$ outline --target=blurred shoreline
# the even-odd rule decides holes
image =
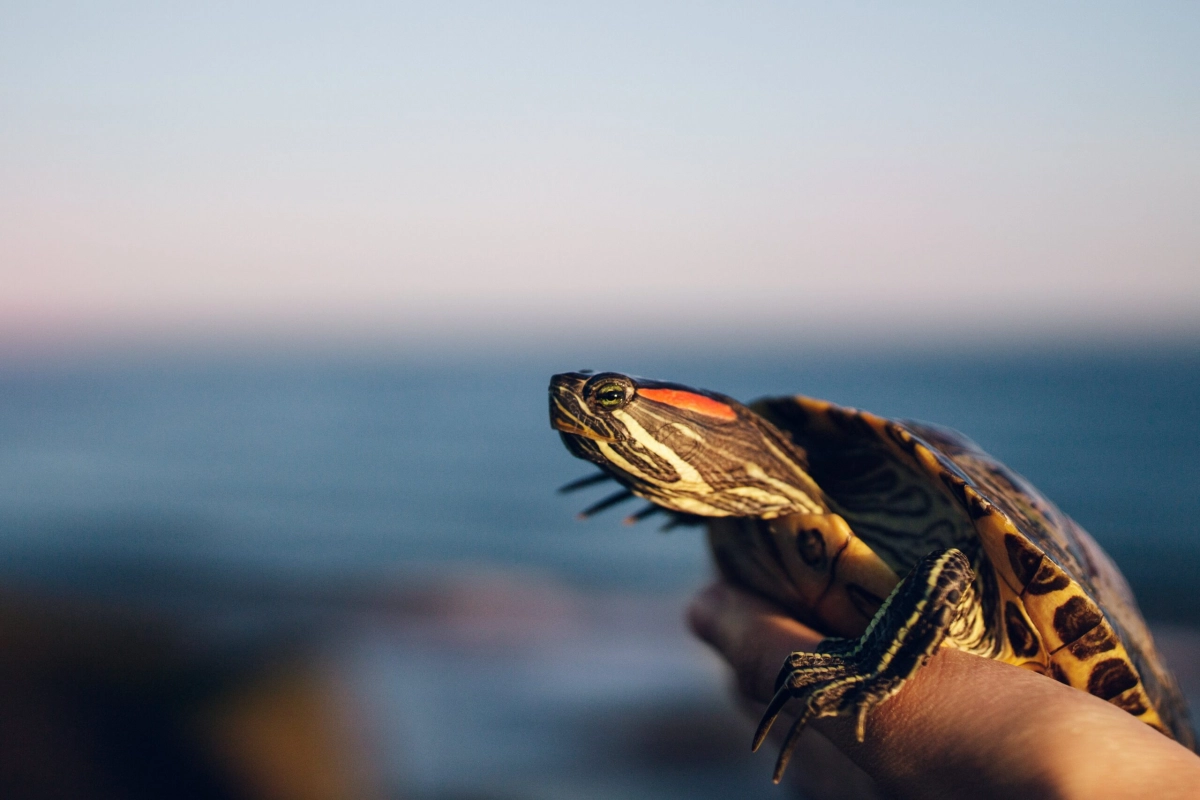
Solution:
[[[130,697],[152,709],[164,675],[186,696],[198,678],[229,725],[231,696],[261,718],[264,690],[315,710],[339,697],[319,736],[325,773],[351,770],[352,783],[394,798],[664,798],[780,797],[780,789],[770,784],[771,754],[747,752],[753,723],[734,703],[725,666],[686,630],[682,614],[692,590],[653,593],[582,588],[526,571],[475,568],[403,576],[355,591],[258,587],[257,593],[229,592],[217,585],[195,592],[166,581],[119,598],[54,597],[49,605],[8,592],[0,602],[1,616],[11,637],[14,612],[42,620],[30,631],[42,645],[4,653],[0,662],[10,664],[34,657],[69,668],[86,685],[139,687]],[[790,773],[784,796],[827,798],[875,797],[864,778],[850,778],[817,736],[805,735],[809,758]],[[1200,700],[1200,627],[1152,624],[1156,640],[1194,707]],[[261,734],[228,751],[218,763],[245,771],[250,757],[266,758],[272,746]],[[80,621],[61,630],[57,620],[85,620],[89,635],[79,641]],[[296,696],[295,676],[305,676],[309,694]],[[360,743],[353,758],[343,751],[345,737]],[[289,711],[283,718],[303,727],[307,718]],[[70,746],[59,756],[80,758]],[[330,724],[344,732],[329,739]]]

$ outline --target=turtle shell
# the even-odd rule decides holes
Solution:
[[[922,423],[898,421],[804,397],[762,399],[751,406],[807,452],[810,473],[872,559],[882,560],[874,575],[905,575],[927,552],[955,546],[972,558],[981,614],[975,639],[960,631],[959,641],[978,641],[976,652],[1041,672],[1120,706],[1194,750],[1195,740],[1185,700],[1157,650],[1128,585],[1113,562],[1080,526],[1064,514],[1027,482],[958,432]],[[867,620],[873,611],[868,603],[861,616]],[[861,604],[851,590],[850,600]]]

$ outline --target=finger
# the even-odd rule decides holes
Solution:
[[[765,703],[775,695],[774,683],[784,659],[794,651],[813,651],[822,637],[810,628],[790,618],[770,603],[719,581],[703,590],[694,599],[688,609],[688,622],[694,633],[717,650],[733,667],[742,691],[749,697]]]

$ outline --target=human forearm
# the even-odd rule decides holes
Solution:
[[[866,742],[857,743],[850,720],[824,719],[814,725],[887,790],[902,797],[1089,797],[1200,797],[1200,758],[1108,703],[1025,670],[953,650],[944,650],[932,659],[902,691],[868,716]],[[693,628],[734,666],[743,693],[761,703],[770,697],[778,668],[788,651],[813,649],[820,637],[764,602],[720,583],[698,596],[689,615]]]

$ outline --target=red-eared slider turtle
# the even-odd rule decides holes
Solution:
[[[773,600],[797,618],[828,635],[815,653],[793,653],[786,661],[753,746],[758,747],[779,711],[792,699],[800,703],[797,720],[780,753],[775,780],[779,780],[802,726],[812,718],[842,714],[856,716],[860,741],[869,710],[898,691],[938,648],[946,645],[1029,669],[1111,702],[1194,750],[1196,744],[1183,697],[1162,662],[1123,576],[1090,536],[1023,479],[954,431],[922,423],[898,421],[804,397],[767,398],[748,407],[717,393],[614,373],[577,372],[553,376],[550,386],[550,418],[571,453],[599,465],[603,471],[563,488],[570,489],[612,478],[624,488],[585,511],[585,516],[636,495],[653,503],[630,519],[665,510],[674,523],[706,521],[714,558],[727,578]]]

